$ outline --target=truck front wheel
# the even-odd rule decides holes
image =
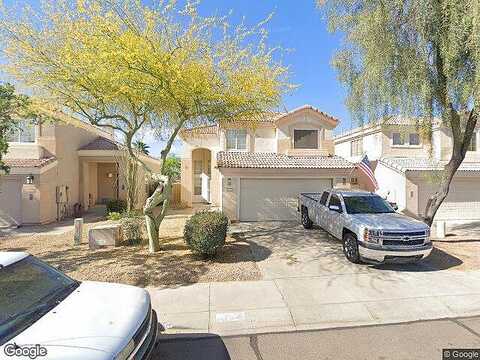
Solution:
[[[347,259],[348,260],[353,263],[360,263],[360,258],[357,239],[356,238],[352,233],[346,233],[343,237],[343,250],[344,254]]]
[[[301,218],[303,227],[306,229],[310,229],[313,227],[313,223],[309,217],[308,213],[308,209],[304,208],[302,208],[302,213]]]

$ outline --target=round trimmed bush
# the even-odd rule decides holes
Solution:
[[[186,223],[184,230],[184,239],[191,250],[195,253],[200,254],[206,257],[210,257],[215,255],[218,249],[224,246],[227,233],[229,220],[222,212],[201,211],[193,215]]]

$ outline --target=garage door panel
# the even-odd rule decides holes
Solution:
[[[247,221],[278,220],[292,220],[296,218],[297,214],[297,197],[300,192],[320,192],[332,186],[332,179],[291,179],[241,179],[240,190],[240,221]]]
[[[455,179],[452,183],[450,189],[449,194],[440,207],[435,217],[435,220],[480,220],[480,182],[478,181]],[[434,185],[431,184],[424,186],[419,195],[420,203],[420,207],[419,211],[423,214],[428,199],[437,189]]]
[[[21,224],[21,195],[22,183],[19,181],[2,179],[0,182],[0,227],[4,227],[15,226]]]

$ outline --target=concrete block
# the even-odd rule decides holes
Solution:
[[[90,249],[96,249],[101,247],[110,246],[116,247],[120,245],[121,239],[121,227],[118,223],[114,225],[107,225],[93,228],[89,230],[89,245]]]
[[[436,224],[436,237],[440,239],[441,239],[445,238],[446,232],[446,222],[444,221],[437,221]]]

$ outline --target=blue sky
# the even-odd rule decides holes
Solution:
[[[214,13],[226,14],[232,9],[232,21],[241,21],[242,17],[246,18],[247,23],[253,25],[264,19],[273,11],[274,15],[268,26],[270,33],[269,42],[272,47],[277,45],[294,50],[285,55],[284,63],[291,66],[292,82],[300,86],[293,93],[285,95],[283,100],[284,106],[289,110],[305,104],[310,104],[331,115],[342,120],[336,131],[351,128],[351,117],[345,105],[345,90],[337,78],[336,72],[331,65],[331,60],[335,52],[339,48],[341,39],[339,35],[328,32],[326,21],[313,0],[203,0],[200,6],[200,14],[205,15],[210,15]],[[157,153],[159,144],[155,144],[153,150]],[[178,143],[174,151],[179,152]]]
[[[331,58],[340,45],[340,35],[328,33],[326,22],[313,0],[202,0],[199,8],[201,15],[211,15],[215,13],[222,16],[232,10],[231,22],[239,22],[245,16],[247,24],[253,25],[266,18],[270,13],[274,12],[273,18],[267,26],[270,32],[269,42],[272,47],[278,45],[293,50],[285,55],[284,63],[290,66],[293,83],[299,86],[293,93],[284,96],[283,105],[289,110],[305,104],[310,104],[331,115],[342,120],[336,131],[352,127],[350,115],[344,103],[345,99],[345,93],[344,89],[337,79],[336,72],[331,65]],[[151,145],[152,154],[158,155],[162,147],[162,143],[146,136],[145,140]],[[179,154],[180,150],[180,142],[176,141],[173,152]],[[36,0],[25,1],[35,5]],[[6,4],[11,4],[11,0],[6,0]]]

